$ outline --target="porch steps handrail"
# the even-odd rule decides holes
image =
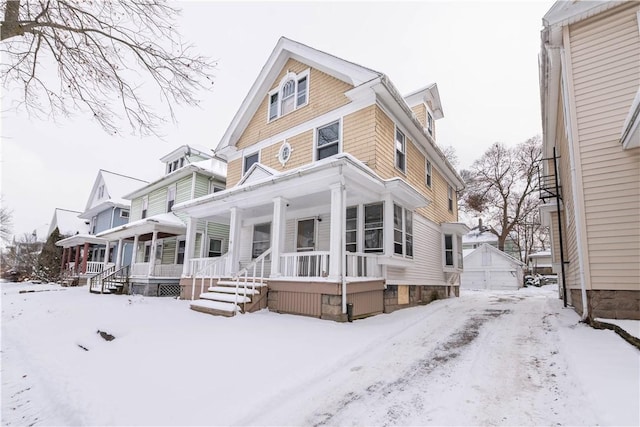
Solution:
[[[262,287],[264,284],[264,275],[265,260],[272,254],[272,249],[269,248],[237,273],[231,280],[237,283],[235,289],[236,289],[234,301],[237,306],[238,304],[240,296],[239,290],[242,287],[244,291],[242,303],[243,303],[243,312],[245,312],[246,306],[246,299],[243,298],[247,293],[247,289],[251,289],[252,292],[255,292],[256,286]],[[251,281],[251,288],[246,287],[250,279]],[[259,271],[260,275],[255,275],[258,271],[258,265],[260,266]],[[249,272],[253,273],[249,277]],[[242,286],[240,286],[240,282],[242,282]]]
[[[114,271],[110,274],[103,278],[102,283],[102,288],[104,294],[105,285],[108,291],[120,288],[129,283],[129,274],[130,266],[128,265]]]
[[[204,259],[200,258],[191,260],[192,284],[192,292],[191,299],[195,300],[195,292],[197,281],[197,279],[200,279],[201,295],[204,291],[206,279],[209,279],[209,287],[213,285],[213,280],[223,277],[227,272],[229,268],[228,262],[231,259],[228,252],[223,255],[215,258],[204,264],[199,270],[195,271],[195,266]]]
[[[115,265],[111,265],[111,266],[98,273],[94,275],[89,278],[89,289],[90,293],[103,293],[103,282],[104,278],[108,276],[115,271]]]

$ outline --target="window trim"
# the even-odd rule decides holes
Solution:
[[[395,124],[394,139],[394,165],[395,169],[401,172],[406,175],[407,171],[407,139],[405,133]],[[399,167],[398,162],[398,155],[399,151],[397,145],[399,141],[398,138],[398,134],[402,135],[402,147],[403,151],[399,152],[402,154],[402,168]]]
[[[429,110],[427,110],[427,131],[430,136],[433,136],[433,127],[434,121],[433,116]]]
[[[363,242],[362,253],[376,253],[383,254],[385,247],[385,202],[381,201],[381,202],[368,203],[363,205]],[[379,223],[382,224],[378,227],[374,227],[367,229],[366,214],[366,208],[369,206],[373,206],[376,205],[381,205],[381,217]],[[377,248],[366,248],[366,230],[381,230],[382,233],[381,246]]]
[[[413,219],[413,211],[404,207],[397,203],[393,203],[393,210],[394,214],[393,223],[393,235],[394,247],[393,252],[391,255],[395,257],[401,257],[409,259],[413,259],[414,248],[413,239],[414,234]],[[396,220],[397,214],[396,209],[399,209],[400,219],[401,223],[400,228],[396,228]],[[411,255],[407,249],[408,247],[409,235],[411,242]],[[400,239],[396,240],[396,232],[400,232]],[[401,246],[401,252],[397,252],[397,245]],[[411,227],[407,226],[410,220],[411,224]],[[407,232],[409,228],[411,229],[411,233]]]
[[[141,219],[143,219],[147,217],[148,209],[149,199],[148,195],[144,195],[142,199],[141,214]]]
[[[268,92],[267,97],[267,123],[270,123],[295,111],[300,108],[309,104],[310,82],[310,67],[298,73],[289,72],[282,78],[277,86]],[[294,81],[295,88],[292,95],[293,99],[293,109],[286,113],[282,113],[283,93],[284,86],[290,81]],[[300,81],[306,79],[305,99],[303,103],[298,103],[299,99],[299,87]],[[271,106],[275,104],[275,113],[273,116]],[[272,99],[275,95],[275,103],[274,103]]]
[[[166,212],[169,213],[172,211],[172,207],[175,203],[175,202],[177,195],[177,190],[176,185],[172,185],[167,187],[166,204]]]
[[[426,157],[425,159],[426,163],[425,164],[425,183],[427,187],[428,188],[432,188],[432,183],[433,179],[432,172],[432,163]]]
[[[443,271],[448,272],[458,272],[463,270],[463,252],[462,235],[454,232],[443,232],[441,241],[442,247],[442,261]],[[452,264],[447,264],[446,253],[447,253],[446,244],[446,237],[450,235],[452,244],[451,253]]]
[[[453,212],[453,188],[449,183],[448,186],[448,190],[447,188],[448,196],[448,208],[449,212]]]
[[[175,253],[174,260],[174,264],[176,264],[183,265],[186,254],[187,249],[186,246],[186,239],[184,238],[177,238],[176,241]],[[185,243],[184,244],[184,250],[182,253],[182,263],[178,262],[180,251],[179,252],[181,242]]]
[[[215,237],[208,237],[207,246],[207,257],[209,258],[222,256],[223,252],[223,239],[222,239]],[[211,242],[215,240],[220,242],[220,248],[219,255],[211,256],[211,251],[212,253],[211,246]]]
[[[259,257],[263,253],[271,247],[272,228],[272,224],[271,222],[268,222],[264,223],[254,224],[252,230],[252,238],[251,255],[251,259],[253,260]],[[260,241],[256,241],[255,238],[255,228],[258,226],[264,226],[266,225],[270,226],[269,227],[269,238],[268,240]],[[266,242],[270,242],[263,252],[254,257],[255,249],[254,247],[256,242]]]
[[[360,205],[354,205],[352,206],[347,206],[345,210],[345,251],[348,253],[355,253],[359,252],[360,242],[359,236],[360,234],[360,226],[359,222],[360,218]],[[348,228],[348,223],[350,220],[348,217],[348,212],[351,208],[355,210],[355,227],[353,228]],[[355,241],[349,243],[347,239],[347,234],[351,232],[355,233]],[[351,245],[355,245],[355,251],[350,251],[347,247]]]
[[[338,139],[337,144],[338,150],[336,154],[342,153],[343,128],[342,123],[342,116],[336,120],[330,122],[321,126],[317,126],[314,130],[314,150],[313,157],[314,161],[323,160],[319,158],[318,136],[320,129],[328,127],[337,123],[339,128],[338,129]],[[335,154],[325,157],[323,159],[335,155]]]
[[[119,214],[120,218],[130,218],[130,210],[128,209],[120,209],[120,210]],[[126,215],[124,214],[126,211]]]

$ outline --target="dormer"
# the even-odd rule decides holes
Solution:
[[[416,118],[421,124],[428,135],[435,140],[435,120],[444,117],[441,104],[437,85],[434,83],[411,93],[405,96],[404,98],[408,105],[412,110]]]
[[[165,165],[165,174],[167,175],[189,164],[200,161],[211,159],[212,156],[207,148],[191,145],[183,145],[174,150],[160,159]]]

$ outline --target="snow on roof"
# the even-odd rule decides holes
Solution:
[[[463,249],[463,258],[474,252],[476,250],[473,248],[471,249]]]
[[[109,171],[101,170],[102,174],[110,199],[122,199],[122,196],[148,183],[147,181],[115,173]]]
[[[57,227],[61,235],[68,236],[78,234],[89,233],[89,224],[83,219],[79,218],[80,212],[60,208],[56,208],[54,211],[53,217],[48,230],[47,239],[55,229]]]
[[[481,232],[475,229],[462,236],[462,243],[478,243],[497,242],[499,237],[489,231],[481,231]]]
[[[549,250],[544,250],[546,251],[541,251],[529,254],[529,258],[534,258],[551,257],[551,251]]]

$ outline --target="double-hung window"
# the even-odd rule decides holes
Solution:
[[[409,257],[413,257],[413,218],[412,213],[410,210],[402,208],[401,206],[394,204],[394,254]]]
[[[337,121],[317,129],[317,149],[316,158],[319,160],[329,157],[338,153],[340,149],[339,145],[340,141],[340,121]]]
[[[214,238],[210,238],[209,240],[208,253],[208,257],[220,257],[222,254],[222,240]]]
[[[410,210],[405,209],[405,256],[409,257],[413,257],[413,216]]]
[[[405,173],[406,169],[406,142],[405,136],[400,130],[396,128],[395,135],[395,165],[397,169],[404,173]]]
[[[451,212],[453,212],[453,189],[449,184],[448,186],[448,210]]]
[[[399,255],[403,255],[403,208],[399,206],[394,204],[394,253]]]
[[[281,109],[280,114],[283,115],[288,113],[294,110],[296,98],[296,84],[295,80],[290,80],[286,82],[282,89],[282,94]]]
[[[444,238],[445,254],[445,267],[454,267],[454,256],[453,239],[453,235],[449,234],[445,234]]]
[[[383,217],[384,205],[383,203],[364,205],[364,252],[383,252],[384,246],[384,221]]]
[[[427,187],[431,188],[432,184],[432,165],[430,161],[426,159],[425,174],[425,179]]]
[[[184,264],[185,251],[186,245],[186,241],[184,240],[178,240],[177,242],[176,257],[176,264]]]
[[[142,205],[141,218],[143,219],[147,217],[148,205],[149,199],[148,201],[148,196],[144,196],[142,200]]]
[[[432,137],[433,133],[433,118],[430,112],[427,112],[427,130],[430,136],[431,135]]]
[[[252,260],[258,257],[270,247],[271,235],[271,223],[266,223],[262,224],[257,224],[254,226],[252,248]]]
[[[243,175],[246,173],[253,164],[259,162],[259,152],[255,152],[255,153],[248,155],[244,156],[243,163]]]

